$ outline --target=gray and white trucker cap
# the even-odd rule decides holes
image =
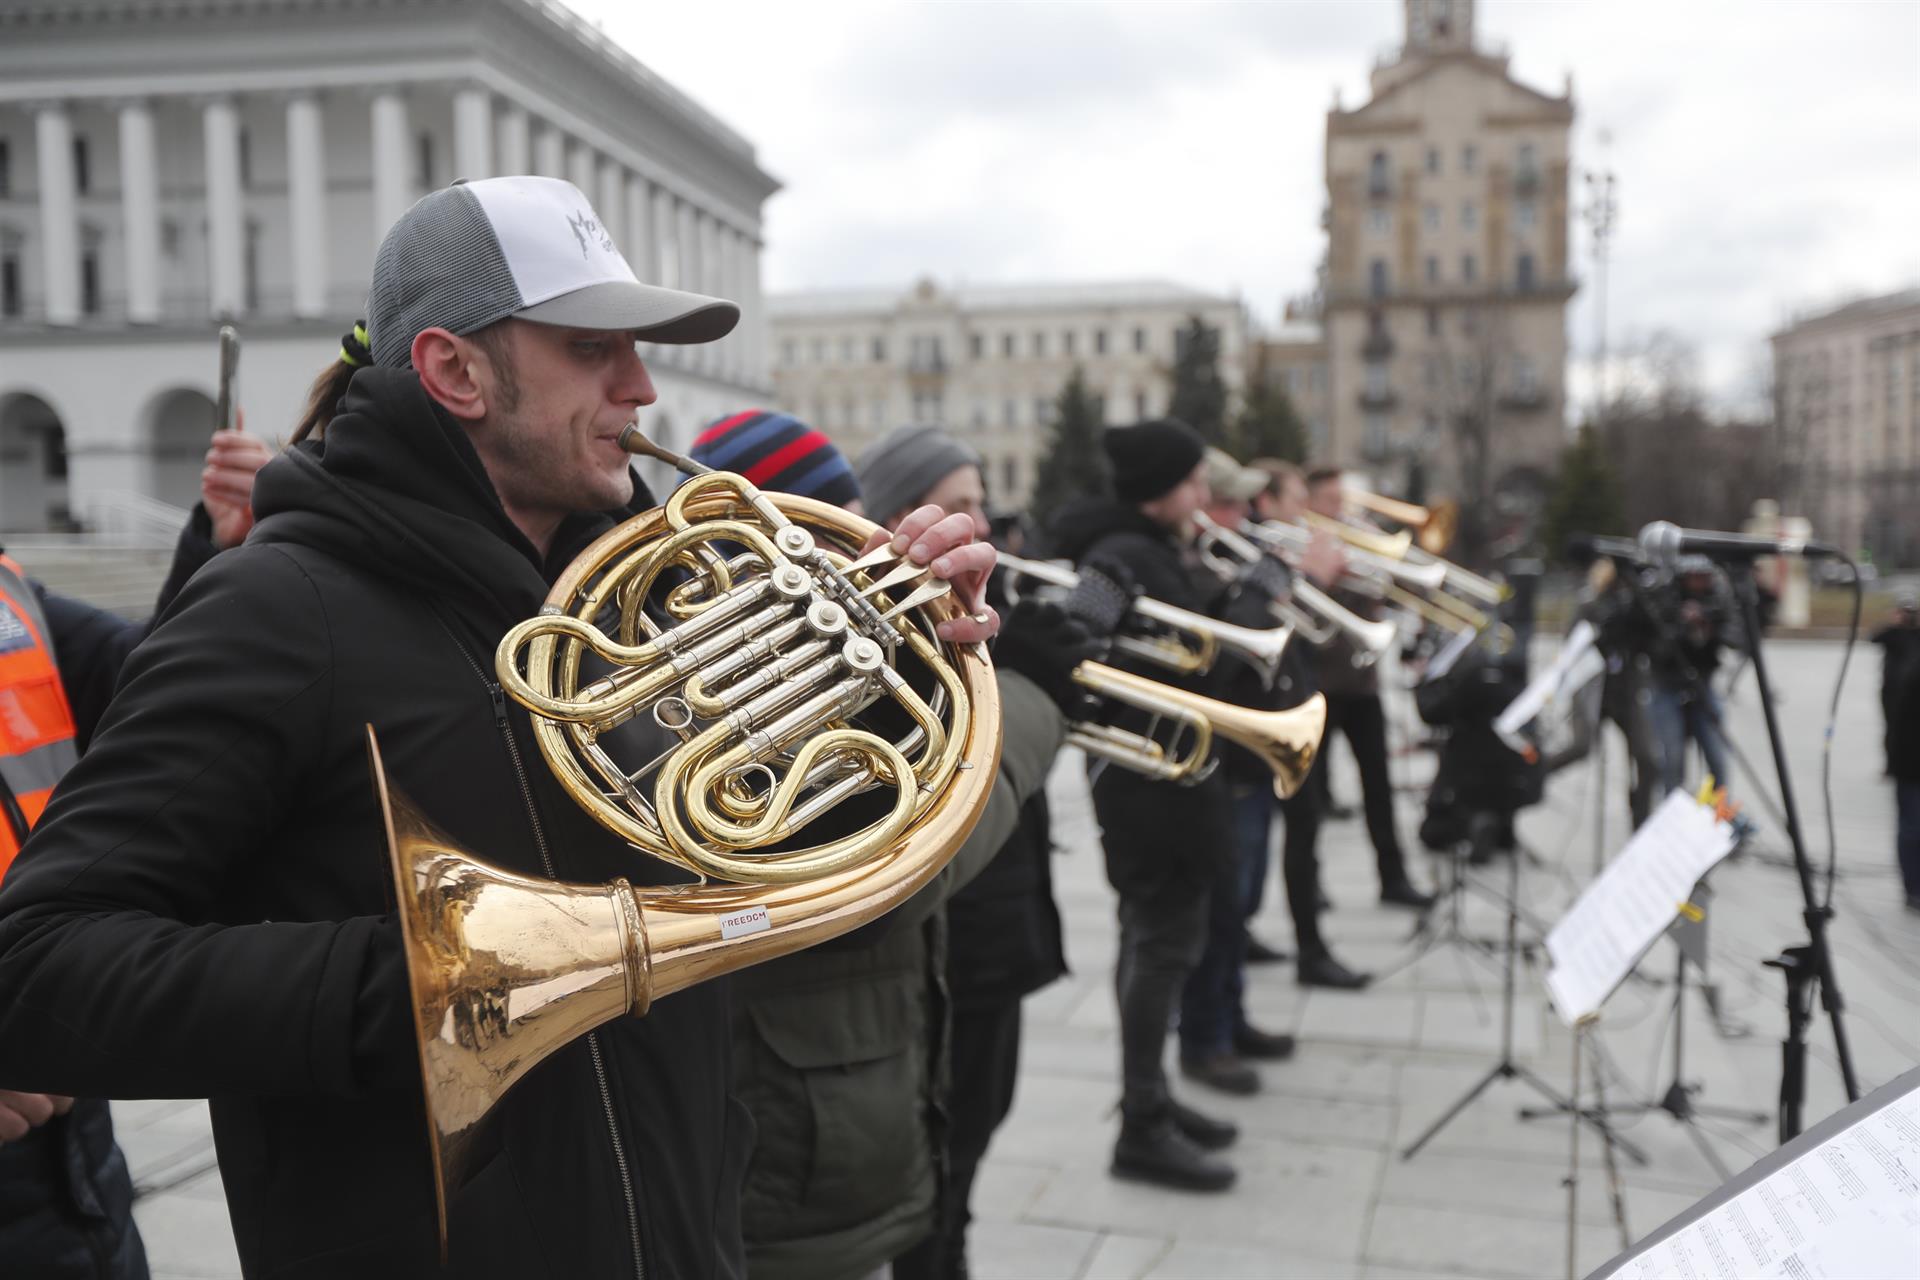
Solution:
[[[570,182],[537,176],[513,176],[458,183],[420,198],[389,230],[376,254],[367,310],[369,337],[375,365],[408,368],[413,338],[435,326],[463,336],[508,317],[557,326],[631,331],[650,342],[685,344],[713,341],[733,330],[741,314],[735,302],[640,283],[582,192]]]

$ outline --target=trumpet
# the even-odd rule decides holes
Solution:
[[[1353,665],[1370,666],[1391,647],[1399,630],[1392,621],[1361,618],[1297,573],[1291,591],[1297,605],[1275,603],[1277,617],[1296,627],[1309,642],[1321,646],[1343,634],[1354,644]],[[1229,578],[1266,555],[1280,555],[1277,550],[1263,549],[1240,533],[1224,528],[1201,511],[1193,516],[1200,530],[1202,559],[1222,578]],[[1301,607],[1319,619],[1319,623],[1301,613]]]
[[[1444,584],[1447,569],[1440,562],[1418,563],[1385,557],[1356,546],[1349,546],[1347,556],[1349,565],[1360,569],[1360,578],[1391,579],[1411,588],[1422,590],[1439,590]],[[1276,521],[1258,522],[1246,521],[1237,530],[1244,536],[1274,552],[1290,549],[1295,554],[1305,549],[1312,536],[1312,531],[1300,525]]]
[[[1119,634],[1112,639],[1113,651],[1137,657],[1185,674],[1197,674],[1210,668],[1223,648],[1253,665],[1269,683],[1277,673],[1289,637],[1283,630],[1244,628],[1143,596],[1133,601],[1133,612],[1144,620],[1165,628],[1183,638]],[[997,561],[1015,578],[1023,576],[1056,588],[1069,590],[1078,585],[1079,575],[1071,567],[1051,562],[1030,560],[1002,552]]]

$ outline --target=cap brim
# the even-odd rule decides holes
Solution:
[[[694,344],[717,340],[735,329],[741,315],[735,302],[631,281],[612,281],[589,286],[514,313],[513,317],[542,324],[590,329],[631,331],[645,341],[672,344]]]

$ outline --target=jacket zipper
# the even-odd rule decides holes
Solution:
[[[503,687],[488,676],[471,651],[436,608],[435,614],[472,670],[487,688],[492,703],[496,726],[505,743],[511,759],[543,867],[549,880],[558,879],[521,755],[509,721]],[[635,1183],[614,1109],[597,1030],[586,1037],[624,1197],[636,1280],[645,1280],[646,1273]]]

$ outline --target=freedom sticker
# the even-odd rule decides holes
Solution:
[[[769,912],[764,905],[756,905],[721,916],[720,925],[723,939],[732,939],[768,930],[770,926]]]

